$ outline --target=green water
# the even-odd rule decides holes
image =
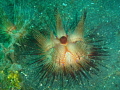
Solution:
[[[120,90],[120,33],[120,1],[118,0],[61,0],[0,0],[0,90]],[[98,55],[101,58],[99,63],[97,67],[100,70],[97,70],[91,74],[92,70],[87,70],[86,71],[87,67],[81,69],[84,73],[83,75],[81,71],[79,76],[77,72],[73,75],[68,75],[64,72],[61,74],[55,74],[60,71],[55,71],[52,69],[56,66],[48,68],[52,65],[49,58],[45,59],[43,53],[48,53],[43,51],[43,48],[39,47],[46,45],[43,37],[50,38],[51,33],[52,31],[54,35],[57,39],[56,23],[57,21],[55,17],[59,13],[62,20],[61,22],[69,38],[71,32],[73,33],[78,24],[82,17],[84,12],[86,12],[86,18],[84,24],[84,37],[89,39],[93,41],[101,48],[103,48],[97,51],[100,52],[101,50],[106,51],[106,56],[105,54],[100,56]],[[34,34],[33,33],[35,30],[40,31],[41,34]],[[48,65],[47,67],[44,60],[48,60]],[[103,40],[100,42],[96,43],[97,39]],[[36,36],[41,40],[36,40],[35,36]],[[68,73],[70,69],[66,69],[66,73]],[[49,54],[49,57],[51,57],[55,55]],[[50,51],[54,50],[55,46]],[[87,45],[91,45],[88,42]],[[54,51],[53,54],[57,54]],[[89,37],[86,35],[91,35]],[[53,70],[55,72],[50,72]]]

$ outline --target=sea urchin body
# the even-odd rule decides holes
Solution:
[[[38,48],[39,49],[35,49],[39,52],[36,54],[34,54],[34,51],[32,55],[36,55],[39,57],[35,60],[34,58],[32,65],[37,64],[34,66],[37,66],[37,69],[35,69],[37,74],[36,75],[40,78],[36,80],[40,81],[38,86],[40,86],[40,83],[51,86],[54,85],[59,85],[63,87],[68,86],[66,85],[75,86],[73,85],[82,83],[82,79],[91,77],[92,74],[96,74],[96,71],[100,71],[99,70],[97,66],[99,62],[102,58],[101,57],[105,56],[106,51],[99,44],[95,44],[95,43],[99,43],[103,40],[92,38],[96,35],[89,35],[85,37],[84,32],[84,25],[86,17],[86,12],[85,12],[76,26],[74,32],[73,32],[70,34],[66,34],[66,33],[62,24],[62,21],[59,13],[56,16],[56,35],[54,35],[52,31],[50,34],[50,37],[45,36],[38,31],[33,31],[33,35],[37,42]]]

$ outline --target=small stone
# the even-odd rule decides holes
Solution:
[[[64,3],[61,5],[66,6],[68,5]]]

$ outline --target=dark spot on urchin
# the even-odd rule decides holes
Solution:
[[[61,45],[62,44],[66,44],[67,42],[67,37],[63,36],[60,38]]]

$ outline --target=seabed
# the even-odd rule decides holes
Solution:
[[[120,90],[120,29],[120,14],[120,1],[104,0],[0,0],[0,90]]]

